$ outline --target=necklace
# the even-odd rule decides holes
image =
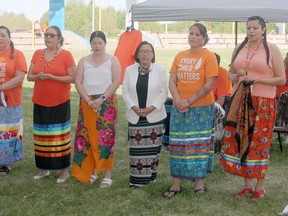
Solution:
[[[56,51],[52,59],[53,60],[48,61],[48,64],[44,64],[45,55],[46,49],[45,49],[42,54],[40,58],[39,63],[40,68],[44,70],[50,67],[55,60],[56,55],[57,57],[57,51],[59,50]]]
[[[145,68],[140,65],[139,64],[138,71],[140,75],[146,75],[147,74],[151,71],[150,67],[146,68]]]
[[[249,44],[247,53],[246,58],[246,64],[245,68],[246,74],[248,73],[250,64],[255,54],[258,50],[260,48],[261,42],[260,43],[256,49],[255,50],[251,50],[250,48],[250,44]],[[251,57],[250,55],[251,52]]]

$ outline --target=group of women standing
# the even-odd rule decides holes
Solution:
[[[122,89],[123,97],[126,107],[126,117],[128,121],[128,136],[130,173],[129,186],[140,187],[156,181],[163,129],[163,120],[166,116],[164,104],[168,95],[168,87],[174,99],[170,119],[170,131],[169,144],[172,184],[164,194],[168,199],[181,192],[180,179],[187,179],[195,182],[194,193],[204,193],[207,189],[205,182],[207,174],[213,171],[215,136],[215,109],[212,89],[218,78],[218,65],[214,53],[203,47],[210,41],[204,24],[196,23],[190,27],[188,38],[190,49],[179,52],[175,57],[170,70],[169,86],[165,68],[155,63],[156,55],[152,45],[144,40],[137,48],[134,55],[136,63],[126,68]],[[74,82],[81,98],[74,144],[74,156],[71,175],[81,182],[92,184],[104,169],[106,173],[99,187],[109,187],[112,183],[113,156],[115,149],[115,143],[117,108],[117,95],[115,94],[120,82],[121,67],[117,58],[105,52],[106,38],[104,32],[96,31],[90,35],[91,54],[82,58],[76,67],[71,53],[61,48],[63,39],[60,29],[52,25],[44,33],[46,49],[38,50],[34,53],[28,73],[28,80],[35,82],[33,98],[34,108],[34,122],[33,127],[36,165],[41,171],[33,179],[40,179],[49,175],[49,170],[61,170],[57,182],[62,184],[69,176],[71,140],[70,135],[70,83]],[[280,51],[276,46],[267,42],[265,22],[261,17],[253,16],[247,20],[247,35],[244,41],[234,49],[228,77],[234,84],[234,92],[226,119],[226,123],[221,154],[221,164],[226,172],[242,176],[245,181],[245,188],[236,194],[238,198],[251,194],[253,199],[260,199],[265,195],[264,180],[268,168],[269,152],[276,111],[275,96],[275,86],[285,83],[284,68]],[[1,120],[0,124],[14,126],[1,131],[0,147],[8,150],[0,157],[1,173],[11,169],[10,165],[22,158],[21,139],[22,109],[21,102],[21,88],[23,79],[27,70],[24,55],[15,50],[10,39],[10,31],[6,28],[0,27],[0,41],[1,73],[6,64],[11,66],[6,68],[6,78],[10,70],[13,75],[8,79],[1,80],[1,90],[7,98],[7,106],[2,105],[0,109]],[[11,158],[9,154],[8,142],[15,142],[16,152]],[[20,97],[16,100],[10,98],[8,89],[13,89]],[[8,118],[10,111],[16,113],[15,118]],[[236,72],[245,69],[245,76]],[[3,37],[6,42],[4,48],[1,42]],[[257,180],[254,187],[253,177]],[[3,64],[2,58],[7,59]],[[15,58],[22,59],[15,62]]]

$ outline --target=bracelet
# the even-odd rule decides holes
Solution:
[[[104,95],[103,93],[100,97],[102,99],[104,100],[102,101],[106,101],[107,99]]]
[[[187,100],[190,106],[191,102],[188,100],[191,98],[188,98]]]
[[[87,102],[88,103],[92,100],[90,99],[88,99]]]

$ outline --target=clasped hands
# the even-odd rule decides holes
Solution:
[[[45,80],[52,79],[52,76],[54,75],[47,73],[41,72],[39,73],[39,77],[41,80]]]
[[[153,107],[155,106],[151,106],[144,108],[140,108],[136,106],[134,106],[131,108],[138,116],[143,117],[145,117],[157,108]]]
[[[244,81],[242,80],[246,81],[247,85],[252,85],[255,81],[257,78],[250,79],[252,78],[248,75],[241,76],[237,74],[232,74],[228,76],[230,77],[229,78],[233,84],[237,83],[239,80],[240,78],[240,81]]]
[[[189,104],[188,99],[178,99],[180,100],[176,100],[174,105],[175,105],[179,112],[184,113],[188,112],[189,111],[190,103]]]
[[[92,109],[99,114],[101,110],[101,106],[103,102],[101,98],[96,98],[98,99],[90,100],[87,102],[90,108]]]

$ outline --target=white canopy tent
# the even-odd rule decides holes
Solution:
[[[237,44],[237,22],[241,21],[245,21],[252,16],[260,16],[267,22],[284,23],[288,23],[288,5],[287,0],[199,0],[159,0],[148,0],[144,2],[132,5],[130,10],[131,14],[131,21],[182,21],[186,20],[203,21],[235,22],[235,44]]]
[[[181,21],[185,20],[204,21],[218,21],[222,22],[225,21],[229,22],[238,21],[246,21],[248,17],[255,16],[255,15],[260,16],[267,22],[275,22],[288,23],[288,4],[287,0],[199,0],[149,0],[144,2],[132,5],[130,12],[131,12],[131,21]]]

